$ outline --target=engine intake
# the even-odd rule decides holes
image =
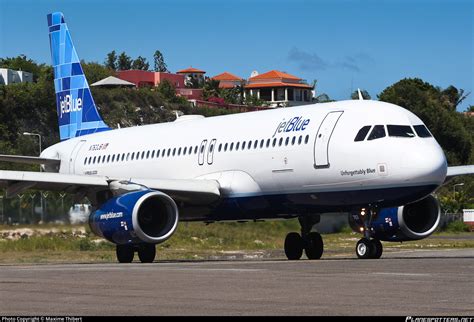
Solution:
[[[99,209],[92,213],[89,219],[89,224],[93,232],[106,239],[117,244],[134,243],[150,243],[157,244],[165,241],[175,232],[178,221],[178,209],[173,199],[169,196],[159,191],[146,190],[140,191],[130,192],[110,199],[102,205]]]

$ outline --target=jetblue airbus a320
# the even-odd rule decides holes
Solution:
[[[30,188],[65,191],[76,195],[77,201],[87,196],[95,208],[89,220],[91,230],[115,244],[118,262],[131,262],[136,251],[141,262],[152,262],[155,257],[155,246],[171,237],[180,221],[201,221],[205,222],[289,218],[299,218],[302,233],[292,232],[286,236],[284,247],[288,259],[300,259],[304,251],[308,259],[319,259],[323,253],[323,242],[320,234],[313,230],[322,213],[347,212],[351,226],[363,235],[356,245],[356,253],[359,258],[379,258],[382,254],[382,241],[405,241],[425,238],[435,231],[440,221],[440,206],[432,193],[452,176],[474,173],[474,165],[448,167],[443,151],[428,129],[418,117],[402,107],[378,101],[353,100],[205,118],[197,115],[181,116],[173,122],[112,130],[102,119],[94,101],[62,13],[48,14],[48,22],[61,142],[44,150],[40,157],[0,156],[0,161],[21,162],[41,164],[45,172],[0,171],[0,185],[11,195]]]

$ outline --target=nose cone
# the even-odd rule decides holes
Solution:
[[[447,172],[447,163],[446,158],[442,149],[437,142],[433,140],[430,142],[424,142],[422,141],[417,144],[416,148],[411,151],[405,156],[403,158],[404,167],[411,169],[412,179],[418,183],[436,184],[439,185],[444,182]]]

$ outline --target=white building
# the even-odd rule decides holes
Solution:
[[[33,82],[33,74],[29,72],[21,71],[16,71],[11,69],[5,68],[0,68],[0,85],[7,85],[17,83],[29,82]]]

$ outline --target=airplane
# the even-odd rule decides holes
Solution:
[[[44,171],[0,171],[0,187],[5,188],[8,197],[28,189],[42,189],[72,193],[77,201],[87,196],[95,209],[90,216],[89,225],[94,233],[115,244],[117,260],[121,263],[132,262],[136,252],[141,262],[153,262],[156,256],[156,245],[170,239],[180,222],[197,221],[209,223],[221,221],[251,221],[298,218],[302,232],[291,232],[285,237],[284,250],[288,260],[299,260],[305,251],[307,259],[320,259],[324,250],[323,238],[315,229],[322,213],[347,212],[350,226],[363,235],[355,247],[357,257],[363,259],[381,258],[383,250],[381,241],[396,242],[426,238],[435,231],[440,221],[440,205],[433,193],[448,180],[456,176],[474,173],[474,165],[449,167],[442,149],[421,119],[406,109],[389,103],[359,99],[210,117],[183,115],[172,122],[116,129],[110,128],[103,120],[94,101],[62,12],[55,12],[47,15],[57,106],[60,141],[41,152],[40,157],[1,155],[0,161],[40,164]]]

